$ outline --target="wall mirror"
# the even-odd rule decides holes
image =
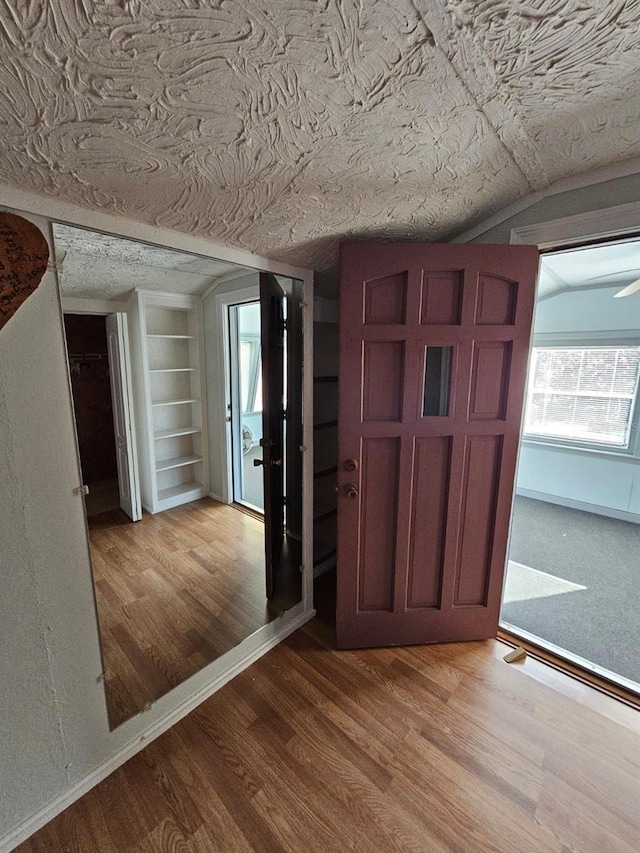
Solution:
[[[85,497],[88,536],[103,660],[108,715],[111,729],[133,716],[301,600],[303,307],[302,282],[210,258],[56,223],[53,230],[82,478],[88,492]]]

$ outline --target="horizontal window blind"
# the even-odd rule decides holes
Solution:
[[[561,439],[582,441],[624,448],[628,447],[634,403],[640,368],[640,347],[556,347],[542,348],[538,347],[533,350],[530,369],[525,420],[525,433]]]

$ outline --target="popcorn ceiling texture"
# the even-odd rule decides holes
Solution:
[[[61,294],[66,297],[123,300],[136,288],[186,294],[200,294],[224,276],[241,273],[243,269],[237,265],[134,241],[54,223],[53,230],[56,258],[57,275]]]
[[[570,174],[640,155],[638,70],[640,66],[640,0],[366,0],[209,0],[2,0],[0,7],[0,181],[153,224],[207,237],[281,260],[322,269],[334,264],[338,239],[349,236],[440,240],[524,195]]]

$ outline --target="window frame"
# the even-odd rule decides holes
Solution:
[[[526,410],[529,400],[529,390],[530,376],[533,354],[536,349],[558,349],[563,348],[580,349],[640,347],[640,331],[633,334],[624,331],[619,334],[606,332],[584,334],[584,332],[557,334],[551,333],[541,333],[533,336],[527,370],[525,406],[523,411],[521,440],[529,444],[548,445],[574,450],[634,457],[640,455],[640,374],[634,391],[629,422],[629,437],[626,447],[576,438],[556,437],[526,432]]]

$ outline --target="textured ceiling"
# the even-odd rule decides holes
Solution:
[[[175,251],[160,247],[55,223],[53,230],[59,286],[63,296],[82,298],[125,299],[135,288],[185,294],[200,294],[221,278],[239,275],[250,271],[237,265]]]
[[[365,235],[430,240],[443,238],[556,179],[640,154],[638,71],[640,67],[640,0],[366,0],[181,0],[1,0],[0,5],[0,181],[255,251],[264,255],[322,269],[333,264],[339,237]]]

